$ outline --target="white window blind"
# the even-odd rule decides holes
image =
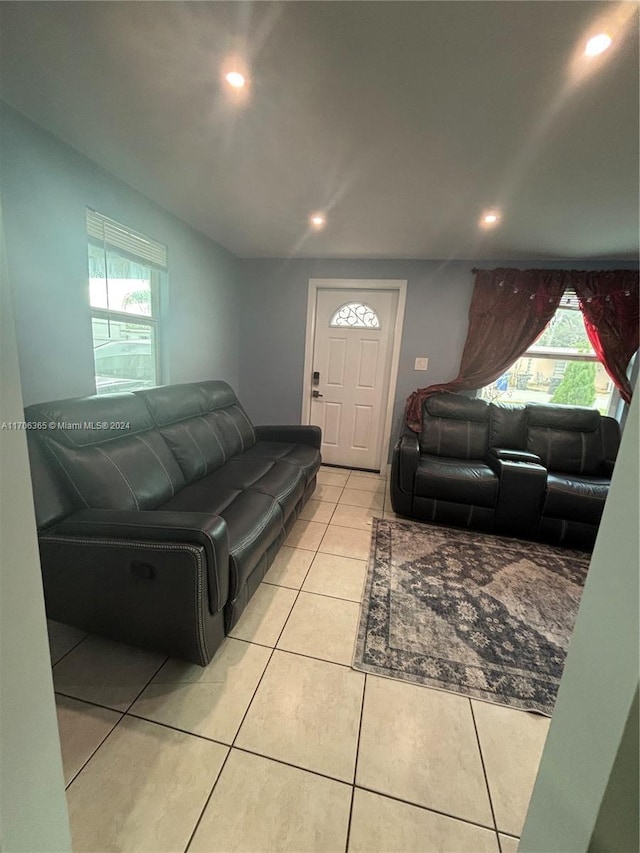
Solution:
[[[161,269],[167,269],[167,247],[164,245],[128,228],[120,223],[108,218],[97,212],[87,208],[86,213],[86,223],[87,233],[89,237],[99,242],[107,248],[111,248],[125,253],[135,258],[151,264]]]

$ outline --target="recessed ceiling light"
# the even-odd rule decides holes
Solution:
[[[326,223],[326,219],[324,215],[320,213],[318,213],[311,215],[310,220],[311,225],[315,228],[319,229],[323,228]]]
[[[242,88],[245,84],[245,79],[244,75],[237,71],[231,71],[224,76],[228,84],[234,88]]]
[[[607,50],[611,44],[612,40],[608,34],[604,33],[601,33],[591,38],[587,43],[585,49],[585,54],[588,56],[595,56],[600,54]]]
[[[482,227],[488,228],[496,226],[501,220],[501,215],[499,211],[495,210],[486,211],[481,217],[480,222]]]

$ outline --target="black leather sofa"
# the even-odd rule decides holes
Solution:
[[[127,643],[206,665],[256,590],[300,510],[314,490],[320,461],[321,430],[313,426],[254,427],[230,387],[223,381],[208,381],[109,396],[97,396],[38,404],[25,410],[46,606],[50,618]]]
[[[620,440],[620,430],[617,421],[594,410],[571,406],[525,405],[501,405],[444,392],[427,398],[423,406],[423,424],[420,436],[407,430],[394,447],[390,496],[395,513],[416,519],[589,548],[593,545],[602,513]]]

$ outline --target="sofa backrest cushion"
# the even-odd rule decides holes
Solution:
[[[603,416],[601,419],[601,423],[600,427],[603,447],[603,456],[606,467],[611,467],[615,462],[619,448],[621,437],[620,423],[614,418]]]
[[[35,431],[27,430],[27,442],[36,520],[38,529],[43,530],[55,524],[85,504],[73,500],[67,479],[49,454],[40,436]]]
[[[527,404],[527,450],[540,456],[548,470],[573,474],[598,474],[604,460],[604,452],[600,413],[596,410],[572,406]]]
[[[178,463],[187,483],[200,479],[221,467],[229,459],[252,447],[255,443],[255,433],[254,428],[232,389],[226,382],[214,380],[179,385],[166,386],[134,392],[145,404],[149,413]]]
[[[490,403],[490,412],[489,447],[524,450],[526,445],[527,437],[527,411],[524,406],[496,403]]]
[[[488,450],[489,422],[489,407],[486,401],[449,393],[442,393],[426,398],[423,408],[423,426],[420,436],[420,453],[464,459],[482,459]]]
[[[157,430],[143,401],[131,393],[48,402],[29,407],[24,414],[28,422],[44,424],[36,431],[44,452],[75,508],[83,507],[132,510],[152,509],[165,502],[184,486],[184,477],[164,440]]]

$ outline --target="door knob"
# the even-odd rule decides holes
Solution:
[[[324,396],[318,391],[314,389],[312,392],[313,399],[314,398],[320,398]]]

